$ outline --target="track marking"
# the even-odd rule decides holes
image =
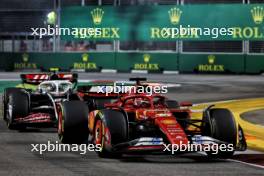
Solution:
[[[224,160],[232,162],[240,163],[243,164],[248,165],[259,168],[264,169],[264,166],[262,165],[255,164],[246,162],[245,161],[241,161],[236,159],[222,159]],[[250,154],[263,154],[263,152],[256,151],[252,150],[246,150],[245,152],[241,152],[239,151],[235,152],[234,156],[236,156],[238,154],[245,154],[243,153]],[[206,155],[206,156],[208,155],[204,152],[196,152],[202,155]]]
[[[225,103],[229,103],[242,100],[244,99],[232,99],[230,100],[217,101],[207,102],[201,103],[193,104],[193,106],[208,105],[215,104]]]
[[[232,159],[225,159],[232,162],[234,162],[241,163],[247,165],[254,166],[252,167],[257,167],[263,169],[264,169],[264,166],[255,164],[249,163],[243,161]]]

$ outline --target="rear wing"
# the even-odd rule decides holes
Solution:
[[[35,74],[21,74],[20,76],[23,84],[24,83],[31,84],[35,84],[35,85],[39,84],[44,81],[51,80],[68,80],[72,83],[77,83],[78,79],[78,74],[74,73],[35,73],[37,74],[33,73]]]
[[[128,81],[135,81],[136,83],[136,85],[140,85],[141,83],[142,82],[148,81],[147,80],[147,78],[141,77],[133,77],[128,79],[130,80]]]

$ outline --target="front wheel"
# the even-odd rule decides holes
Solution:
[[[15,120],[18,118],[22,118],[28,115],[29,113],[29,100],[28,95],[24,92],[20,90],[18,90],[16,91],[10,92],[10,93],[6,99],[7,103],[4,109],[6,116],[7,127],[10,129],[15,130],[21,130],[25,128],[26,127],[22,125],[24,124],[20,124]]]
[[[106,139],[106,136],[109,136],[109,131],[105,131],[106,129],[105,125],[104,124],[101,119],[98,119],[96,122],[94,132],[94,143],[95,145],[100,147],[100,149],[101,150],[97,151],[99,157],[105,158],[109,158],[113,156],[112,155],[111,153],[107,148],[106,150],[106,146],[105,142],[109,139]]]
[[[3,104],[3,108],[2,113],[4,120],[7,120],[7,114],[8,116],[6,109],[8,108],[7,106],[10,93],[11,94],[16,93],[21,91],[21,88],[9,87],[10,88],[6,88],[3,93],[2,98]]]
[[[211,124],[207,123],[204,128],[207,128],[203,131],[207,131],[205,135],[209,135],[211,137],[221,141],[225,142],[226,147],[224,151],[219,148],[217,152],[206,152],[208,156],[213,157],[221,158],[225,158],[232,157],[234,153],[234,150],[236,146],[237,142],[237,135],[238,135],[237,131],[237,127],[234,116],[232,114],[228,109],[220,108],[214,108],[216,109],[212,109],[209,111]],[[209,133],[208,129],[211,129]]]
[[[122,154],[117,151],[113,151],[113,146],[120,143],[125,142],[127,141],[128,131],[128,129],[127,120],[125,116],[122,112],[115,110],[106,109],[100,111],[100,116],[102,117],[97,118],[95,122],[94,133],[93,137],[94,139],[94,144],[96,145],[100,145],[101,147],[100,151],[97,152],[100,157],[107,158],[116,158],[121,157]]]

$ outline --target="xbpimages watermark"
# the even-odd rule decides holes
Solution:
[[[61,28],[57,25],[54,27],[53,27],[49,25],[48,26],[47,28],[31,28],[32,32],[31,35],[38,36],[41,38],[44,36],[62,36],[60,35],[69,36],[80,36],[84,38],[95,36],[100,36],[102,33],[101,28],[88,28],[90,27],[84,28]]]
[[[42,143],[43,144],[31,144],[31,152],[36,152],[42,155],[45,152],[78,152],[81,154],[86,154],[87,152],[94,151],[101,151],[101,144],[66,144],[62,144],[57,141],[54,143],[53,143],[49,141],[48,140],[46,144]]]
[[[112,86],[98,86],[97,85],[98,89],[97,93],[105,93],[107,97],[110,94],[119,94],[132,93],[147,94],[145,95],[150,96],[153,94],[166,94],[168,91],[168,86],[164,85],[151,85],[153,86],[147,85],[135,85],[137,86],[125,85],[124,83],[120,84],[122,85],[114,83],[114,85]]]
[[[186,144],[181,141],[180,142],[179,144],[163,144],[164,146],[164,152],[169,152],[172,154],[174,154],[178,152],[210,152],[213,154],[217,154],[220,152],[230,152],[234,151],[234,147],[233,144],[218,144],[214,143],[200,144],[191,144],[188,140],[188,144]]]

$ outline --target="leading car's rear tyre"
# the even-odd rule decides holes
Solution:
[[[212,109],[210,110],[211,128],[211,134],[210,136],[214,138],[227,143],[227,151],[222,151],[219,149],[216,154],[212,154],[216,152],[207,152],[208,156],[212,157],[223,158],[231,157],[234,153],[234,148],[236,147],[237,139],[237,126],[234,118],[231,112],[227,109],[215,108],[217,109]],[[204,127],[209,129],[209,128],[208,124]],[[229,146],[231,146],[232,144],[233,148]]]
[[[88,128],[88,109],[87,105],[83,102],[79,101],[66,101],[68,102],[63,102],[61,106],[61,112],[58,112],[59,116],[59,130],[58,128],[59,137],[62,143],[71,144],[78,144],[85,143],[87,142],[89,133]]]
[[[23,125],[15,122],[15,119],[24,117],[28,115],[29,111],[29,99],[27,93],[20,89],[21,90],[17,89],[19,90],[14,90],[10,91],[7,98],[7,102],[5,108],[6,117],[7,125],[9,129],[17,129],[15,130],[23,129],[24,127]]]
[[[115,151],[113,151],[113,146],[127,141],[128,139],[128,124],[126,116],[120,111],[116,110],[106,109],[100,111],[100,115],[101,117],[97,119],[95,123],[94,134],[94,143],[97,145],[101,145],[101,149],[98,153],[99,157],[109,158],[113,158],[120,157],[122,153],[118,153]]]

